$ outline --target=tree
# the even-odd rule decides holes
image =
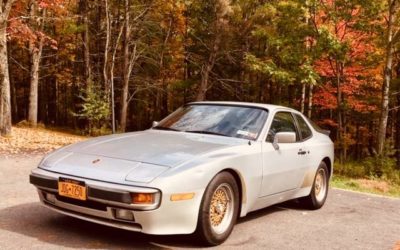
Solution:
[[[79,3],[79,10],[81,17],[82,15],[81,21],[83,26],[82,38],[83,42],[84,58],[84,63],[85,69],[84,73],[86,86],[87,89],[90,89],[92,84],[92,72],[91,68],[90,49],[90,36],[89,25],[90,27],[89,18],[89,4],[87,0],[80,0]]]
[[[132,71],[130,60],[129,42],[131,30],[130,17],[130,0],[124,0],[124,33],[123,56],[123,87],[121,99],[121,103],[120,124],[120,130],[125,133],[127,121],[128,103],[129,85],[129,81],[130,75]],[[134,48],[134,53],[136,53],[136,48]]]
[[[29,44],[29,52],[31,57],[30,82],[29,108],[28,113],[28,121],[32,127],[37,127],[38,111],[38,96],[39,74],[39,67],[42,55],[43,46],[44,40],[43,29],[45,14],[45,9],[39,10],[39,3],[35,0],[29,2],[29,8],[31,23],[31,28],[35,34],[28,42]]]
[[[350,132],[353,119],[348,119],[354,115],[375,110],[375,106],[370,104],[368,99],[367,101],[357,94],[363,89],[377,81],[376,72],[379,67],[379,63],[376,56],[380,53],[376,45],[378,34],[376,30],[380,20],[380,8],[379,3],[373,3],[361,0],[350,1],[342,0],[336,0],[334,1],[327,1],[320,6],[320,10],[315,25],[319,31],[319,36],[318,41],[321,45],[321,54],[320,59],[316,62],[317,70],[325,82],[324,88],[319,88],[315,100],[324,109],[336,109],[336,119],[332,119],[333,113],[330,114],[330,122],[336,130],[336,146],[341,164],[346,161],[350,144],[355,144],[354,133]],[[374,91],[371,87],[370,92]]]
[[[389,99],[390,85],[392,76],[393,58],[395,51],[395,45],[399,42],[400,36],[400,30],[395,27],[397,20],[399,8],[399,0],[388,0],[387,11],[386,43],[385,56],[385,63],[383,76],[382,95],[381,112],[379,122],[377,141],[377,152],[380,156],[383,152],[385,143],[388,117],[389,115]]]
[[[198,99],[243,101],[279,104],[293,107],[312,117],[319,125],[332,130],[331,135],[336,144],[336,153],[343,161],[375,155],[378,136],[381,101],[381,88],[384,81],[382,71],[385,66],[386,36],[388,15],[383,13],[384,7],[388,8],[387,1],[353,0],[269,0],[208,0],[204,1],[180,0],[91,0],[19,0],[13,5],[7,25],[8,53],[10,72],[9,81],[14,124],[29,116],[29,103],[36,104],[37,115],[31,115],[47,125],[60,126],[94,134],[110,132],[111,86],[115,86],[115,108],[119,122],[118,127],[120,131],[147,129],[153,120],[158,120],[183,104]],[[398,117],[396,79],[383,89],[390,89],[389,114],[385,130],[391,141],[399,138]],[[397,5],[393,25],[393,65],[399,65],[397,34],[400,22],[397,18]],[[36,13],[28,13],[28,3],[37,3]],[[3,100],[0,120],[3,125]],[[8,68],[3,62],[0,67]]]
[[[8,64],[7,39],[7,26],[9,14],[13,4],[15,0],[6,0],[8,1],[1,0],[0,3],[0,92],[0,135],[11,135],[11,105],[10,88],[10,84]]]
[[[193,1],[188,8],[190,8],[190,12],[195,14],[192,18],[193,29],[191,35],[197,51],[192,51],[199,56],[198,49],[202,52],[199,58],[194,59],[200,68],[200,83],[197,91],[196,98],[197,101],[205,100],[207,91],[209,87],[210,75],[218,58],[218,54],[221,54],[221,43],[224,36],[224,32],[228,24],[228,16],[232,13],[232,9],[230,0],[208,0],[206,1]]]
[[[301,87],[300,111],[305,113],[306,86],[311,86],[316,84],[319,77],[313,66],[316,56],[314,47],[318,45],[315,41],[317,33],[309,22],[309,14],[307,10],[308,6],[302,1],[285,1],[268,3],[259,8],[254,18],[257,24],[252,34],[262,46],[246,53],[246,59],[247,65],[252,71],[263,74],[263,81],[267,81],[270,86],[270,92],[274,91],[272,86],[276,87],[279,97],[283,88],[288,88],[288,93],[295,87]],[[290,93],[291,97],[286,101],[290,104],[294,103],[294,96]],[[270,93],[270,97],[277,95]],[[270,98],[270,102],[274,102],[273,98]],[[312,88],[309,95],[312,96]],[[309,107],[312,107],[310,102]]]
[[[141,39],[144,39],[143,33],[146,28],[145,27],[146,15],[150,10],[152,6],[152,1],[149,1],[144,5],[138,8],[133,8],[134,18],[131,18],[131,14],[132,10],[130,6],[131,0],[124,0],[124,11],[123,36],[124,38],[122,51],[123,63],[122,75],[123,81],[121,95],[120,129],[123,132],[125,132],[127,125],[127,120],[128,110],[129,104],[133,96],[133,93],[129,94],[130,79],[134,68],[138,61],[141,57],[144,50],[141,45],[142,44]],[[132,38],[132,31],[136,32]]]

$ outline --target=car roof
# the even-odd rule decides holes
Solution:
[[[189,105],[192,104],[200,104],[213,105],[211,104],[217,105],[221,105],[240,106],[253,107],[266,109],[271,112],[272,111],[278,109],[285,109],[291,111],[296,111],[294,109],[282,106],[269,104],[259,103],[242,102],[238,102],[218,101],[202,101],[198,102],[192,102],[188,103]]]

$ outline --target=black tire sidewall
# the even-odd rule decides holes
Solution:
[[[239,206],[239,189],[235,179],[230,173],[226,172],[221,172],[214,177],[211,181],[207,187],[203,196],[199,211],[198,222],[196,233],[201,239],[204,244],[211,246],[219,245],[227,239],[231,233],[236,222],[238,216]],[[225,232],[220,234],[217,234],[212,230],[211,225],[209,218],[211,200],[212,196],[217,188],[224,183],[228,184],[232,189],[234,201],[234,208],[232,219],[229,226]]]

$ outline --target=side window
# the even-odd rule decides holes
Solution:
[[[296,134],[296,141],[299,141],[299,137],[296,129],[295,122],[291,113],[287,112],[279,112],[277,113],[276,113],[272,122],[270,129],[268,133],[267,140],[269,142],[273,142],[274,135],[279,132],[295,132]]]
[[[308,125],[305,121],[300,115],[296,114],[295,115],[296,119],[298,123],[299,128],[302,140],[305,140],[311,137],[312,136],[312,132]]]

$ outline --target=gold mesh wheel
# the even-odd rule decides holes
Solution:
[[[232,189],[230,185],[226,183],[222,183],[224,184],[219,185],[217,189],[215,190],[211,199],[209,216],[211,227],[214,232],[218,234],[222,234],[228,229],[230,224],[232,220],[234,209],[234,198]]]

